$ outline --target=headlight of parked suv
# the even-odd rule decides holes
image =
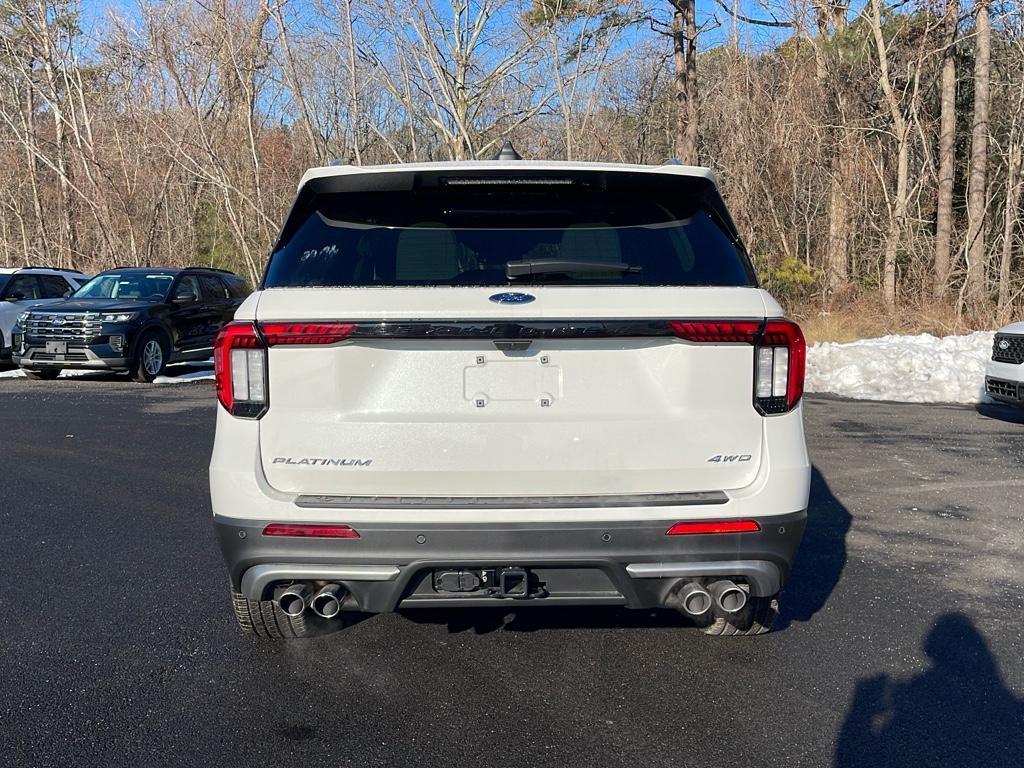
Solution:
[[[110,314],[103,314],[101,317],[101,321],[107,323],[122,323],[131,321],[137,317],[137,313],[112,313]]]
[[[26,311],[22,313],[18,316],[17,320],[17,324],[24,327],[27,323],[30,316],[30,313]]]

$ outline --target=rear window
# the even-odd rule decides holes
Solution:
[[[533,284],[674,286],[752,286],[753,276],[747,257],[735,243],[728,216],[707,180],[647,174],[535,175],[467,176],[393,172],[348,178],[344,176],[307,184],[300,194],[269,263],[264,281],[264,287],[335,286],[503,286]],[[534,264],[530,274],[509,275],[510,265]]]

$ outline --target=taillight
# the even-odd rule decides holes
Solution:
[[[336,343],[345,339],[355,330],[356,325],[348,323],[274,323],[260,323],[260,330],[268,346],[285,345],[312,345]]]
[[[262,533],[267,536],[327,538],[359,539],[360,535],[356,530],[346,524],[297,524],[271,523],[266,526]]]
[[[806,344],[799,325],[787,320],[750,321],[746,320],[688,320],[684,321],[669,321],[669,327],[676,336],[692,342],[717,344],[742,343],[754,345],[754,406],[763,416],[790,412],[799,402],[803,393],[806,351]]]
[[[803,395],[806,352],[806,342],[799,326],[794,322],[769,320],[765,325],[755,347],[755,403],[759,411],[766,415],[785,413],[796,407]]]
[[[218,334],[214,346],[215,380],[218,400],[230,414],[244,418],[260,418],[267,410],[267,396],[266,349],[252,322],[236,321],[225,325]]]
[[[681,535],[691,535],[737,533],[756,532],[762,529],[756,520],[730,520],[728,521],[700,521],[678,522],[670,527],[665,534],[670,536]]]
[[[702,343],[744,343],[753,344],[757,338],[762,326],[762,321],[731,321],[716,320],[712,321],[670,321],[669,325],[676,336],[690,341]]]
[[[237,321],[225,325],[217,336],[214,347],[215,377],[218,400],[230,414],[244,418],[260,418],[268,409],[268,367],[267,348],[272,346],[333,344],[347,339],[356,328],[355,324],[331,322],[271,322],[259,324],[258,328],[250,321]]]

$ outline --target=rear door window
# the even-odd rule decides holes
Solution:
[[[43,298],[51,299],[52,298],[62,298],[71,288],[70,284],[63,278],[57,275],[40,275],[39,279],[42,285],[44,295]]]
[[[302,190],[266,271],[264,287],[313,286],[497,286],[539,284],[669,286],[741,286],[754,284],[753,272],[710,182],[669,177],[669,186],[654,174],[617,174],[634,177],[629,184],[615,177],[568,176],[564,177],[455,177],[436,174],[426,179],[389,180],[402,188],[345,191],[311,184]],[[533,264],[532,273],[511,276],[510,264]]]
[[[206,275],[200,275],[199,280],[201,285],[204,300],[209,301],[223,301],[227,296],[227,292],[222,282],[218,279],[214,277]]]

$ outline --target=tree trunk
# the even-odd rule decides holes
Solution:
[[[933,268],[933,296],[938,299],[944,296],[948,288],[950,265],[952,218],[952,206],[955,166],[956,90],[956,66],[954,46],[956,39],[959,14],[959,0],[947,0],[945,12],[945,45],[941,78],[941,92],[938,183],[936,210],[936,229]]]
[[[1008,319],[1010,296],[1010,275],[1022,188],[1020,177],[1023,153],[1021,144],[1015,143],[1009,147],[1007,166],[1007,190],[1004,211],[1003,239],[999,273],[998,294],[998,312],[999,322],[1004,324]]]
[[[965,301],[972,311],[982,310],[988,302],[986,279],[986,229],[985,225],[986,203],[987,156],[989,134],[991,32],[989,13],[989,0],[977,0],[974,94],[970,167],[968,190],[968,217],[967,276],[965,290]]]
[[[847,247],[849,230],[848,223],[849,217],[846,192],[843,188],[841,175],[845,156],[841,143],[836,152],[830,177],[829,226],[826,259],[826,270],[827,286],[830,293],[834,293],[845,288],[848,280],[848,260]]]
[[[697,148],[698,121],[697,117],[696,42],[695,0],[672,0],[675,11],[673,16],[674,72],[675,98],[677,106],[675,148],[676,159],[687,165],[694,165],[698,163]]]

